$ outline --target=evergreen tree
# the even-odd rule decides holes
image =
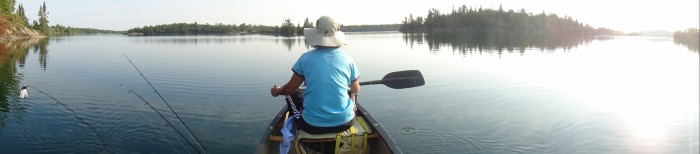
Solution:
[[[309,22],[309,20],[307,17],[304,22],[303,28],[313,28],[314,27],[313,22]]]
[[[296,32],[294,33],[297,35],[303,35],[303,26],[302,28],[300,24],[297,24],[296,28],[295,29]]]
[[[245,23],[241,23],[238,27],[239,31],[244,32],[248,31],[247,30],[246,28],[246,24]]]
[[[16,14],[19,16],[21,21],[25,26],[29,26],[28,17],[27,19],[26,15],[23,5],[20,3],[17,9]]]
[[[291,19],[287,18],[288,19],[285,19],[282,25],[279,30],[279,34],[285,36],[293,36],[297,34],[297,29],[293,23],[292,24]]]
[[[4,15],[9,15],[13,13],[14,13],[14,8],[16,1],[14,0],[0,0],[0,13],[2,13]]]
[[[36,26],[39,26],[34,28],[37,29],[43,33],[44,34],[49,35],[51,32],[51,30],[49,26],[48,15],[47,9],[45,1],[40,7],[38,14],[39,18],[38,25]]]

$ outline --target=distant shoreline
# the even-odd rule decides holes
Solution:
[[[123,33],[123,35],[132,36],[193,36],[200,35],[219,36],[225,36],[244,35],[252,35],[256,34],[265,35],[277,35],[279,34],[271,33],[264,33],[250,32],[230,33],[183,33],[185,34],[179,33],[168,33],[153,35],[145,35],[142,33],[135,33],[131,32],[133,33]]]
[[[167,34],[149,35],[145,35],[141,33],[124,33],[121,35],[125,35],[130,37],[149,36],[228,36],[249,35],[263,35],[274,36],[295,37],[301,36],[303,35],[290,36],[286,36],[275,33],[268,33],[248,32],[245,32],[241,33],[199,33],[177,34]],[[349,32],[343,31],[343,32],[347,34],[358,33],[401,33],[397,30],[393,31],[347,31]]]
[[[177,23],[138,27],[127,30],[124,34],[130,36],[162,36],[185,35],[239,35],[258,34],[265,35],[288,36],[301,36],[304,28],[309,28],[314,26],[306,20],[305,26],[297,25],[296,26],[289,21],[286,22],[289,22],[281,26],[252,25],[248,24],[232,25],[234,24],[207,24],[209,23],[201,24],[196,22],[194,23]],[[340,30],[344,32],[382,31],[398,31],[401,25],[399,24],[384,24],[380,25],[341,25]]]

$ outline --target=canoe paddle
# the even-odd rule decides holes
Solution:
[[[383,84],[388,87],[395,89],[400,89],[416,87],[421,86],[425,84],[424,79],[420,71],[418,70],[406,70],[404,71],[399,71],[390,73],[384,76],[383,79],[370,81],[360,82],[360,85],[366,85]]]

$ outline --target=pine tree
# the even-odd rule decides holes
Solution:
[[[280,35],[287,36],[293,36],[297,34],[295,25],[293,24],[289,18],[286,18],[284,21],[284,22],[280,28],[279,33]]]
[[[306,18],[304,22],[303,28],[313,28],[314,27],[313,22],[309,22],[308,18]]]
[[[8,15],[12,13],[14,13],[14,6],[16,2],[15,0],[0,0],[0,12],[4,15]]]
[[[38,14],[39,18],[38,25],[38,27],[34,27],[37,29],[41,31],[42,33],[47,35],[50,34],[50,30],[48,18],[47,13],[48,15],[47,9],[45,1],[40,7]]]
[[[28,17],[27,19],[26,15],[23,5],[20,3],[17,9],[16,14],[20,17],[21,21],[25,26],[29,26]]]

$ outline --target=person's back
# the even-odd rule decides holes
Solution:
[[[349,97],[348,92],[350,89],[348,85],[353,81],[355,81],[359,75],[352,58],[338,48],[317,48],[302,55],[294,66],[293,71],[304,78],[306,85],[306,89],[304,95],[304,108],[302,116],[305,122],[313,126],[320,127],[329,127],[338,126],[349,122],[354,116],[354,105]]]
[[[304,95],[304,100],[302,114],[302,118],[297,120],[299,127],[306,132],[315,134],[320,133],[331,133],[343,131],[349,128],[354,118],[354,95],[360,91],[358,79],[360,74],[352,58],[340,49],[340,46],[345,45],[344,34],[339,30],[340,26],[333,18],[323,16],[317,20],[316,28],[308,28],[304,29],[304,35],[306,40],[314,49],[303,54],[299,58],[294,65],[292,69],[294,72],[290,81],[281,88],[275,87],[271,89],[271,96],[284,95],[290,95],[296,92],[299,86],[306,81],[306,89]]]

